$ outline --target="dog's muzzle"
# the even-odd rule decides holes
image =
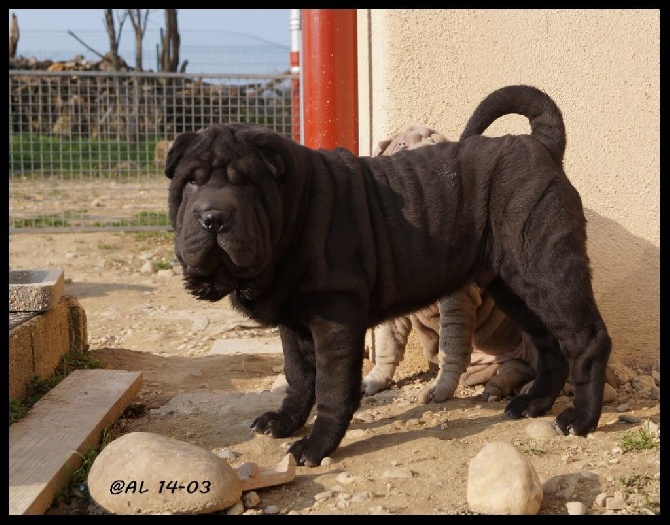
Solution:
[[[221,232],[224,228],[226,221],[223,213],[219,211],[213,210],[209,210],[200,214],[198,221],[202,228],[208,232],[214,234]]]

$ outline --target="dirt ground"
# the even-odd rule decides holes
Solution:
[[[509,420],[503,414],[506,401],[484,402],[477,397],[478,389],[459,388],[456,398],[443,403],[420,405],[413,398],[430,375],[414,335],[390,390],[365,399],[340,447],[331,455],[331,464],[314,468],[299,467],[292,483],[257,490],[261,501],[247,513],[260,513],[269,506],[277,506],[279,513],[328,514],[471,514],[466,497],[469,463],[487,442],[508,440],[528,456],[542,483],[548,482],[539,514],[567,514],[566,502],[581,501],[587,514],[660,514],[660,448],[627,453],[621,446],[625,434],[649,424],[658,429],[661,401],[636,396],[634,389],[620,387],[616,403],[604,407],[598,430],[587,437],[564,436],[546,440],[532,438],[526,431],[531,419]],[[12,234],[9,241],[10,269],[63,268],[66,281],[65,294],[76,296],[86,311],[90,352],[109,369],[142,370],[144,385],[133,406],[145,409],[129,411],[114,425],[114,436],[133,431],[149,431],[179,439],[213,450],[227,449],[234,457],[228,460],[233,468],[248,460],[263,466],[277,465],[294,439],[276,439],[251,433],[250,423],[259,413],[279,407],[282,393],[272,388],[282,368],[282,353],[247,353],[248,343],[268,343],[268,349],[277,349],[278,335],[275,329],[261,328],[234,312],[225,300],[216,304],[199,302],[184,291],[178,269],[169,270],[173,255],[171,234],[123,233],[83,233],[75,234]],[[94,504],[78,510],[76,501],[51,508],[49,514],[97,513]],[[597,495],[621,496],[626,503],[609,510]],[[560,396],[547,418],[552,419],[572,400]],[[239,344],[240,352],[213,350],[221,343]],[[372,366],[366,359],[364,372]],[[619,419],[624,413],[631,422]]]

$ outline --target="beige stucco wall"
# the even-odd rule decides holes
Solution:
[[[508,84],[524,83],[537,86],[552,95],[564,114],[568,142],[564,165],[566,172],[581,194],[588,221],[589,253],[592,260],[595,295],[612,337],[614,355],[627,364],[648,368],[659,359],[660,241],[660,10],[433,10],[358,10],[359,100],[360,154],[371,154],[375,142],[415,122],[430,125],[455,141],[477,103],[491,91]],[[530,128],[520,116],[509,116],[494,124],[486,134],[525,133]]]

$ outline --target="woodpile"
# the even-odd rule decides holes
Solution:
[[[77,55],[71,59],[66,61],[39,60],[34,57],[27,58],[23,56],[15,57],[10,56],[9,61],[9,70],[16,70],[53,71],[112,71],[113,69],[109,52],[101,60],[95,61],[85,60],[82,55]],[[123,58],[119,56],[120,68],[121,71],[128,71],[133,70],[127,64]]]
[[[9,61],[9,69],[19,72],[10,75],[10,131],[17,133],[29,133],[50,134],[64,137],[81,136],[93,139],[120,140],[135,142],[155,137],[160,140],[184,131],[201,128],[214,123],[234,121],[253,121],[290,132],[291,114],[290,88],[283,78],[268,78],[252,84],[237,85],[205,82],[202,78],[192,76],[172,77],[159,74],[147,74],[135,75],[121,57],[122,71],[120,75],[86,75],[87,72],[110,71],[111,63],[108,56],[97,62],[87,61],[79,55],[67,61],[56,61],[19,57]],[[57,74],[23,75],[20,72],[29,70]],[[69,72],[84,74],[62,74]]]

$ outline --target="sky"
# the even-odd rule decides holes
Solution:
[[[188,61],[188,73],[255,73],[262,74],[286,72],[290,66],[290,9],[178,9],[178,30],[181,37],[180,62]],[[8,18],[10,25],[12,12],[16,14],[20,33],[17,56],[34,57],[40,60],[68,61],[80,53],[87,61],[96,61],[110,48],[104,21],[104,9],[9,9]],[[143,64],[145,70],[158,70],[158,51],[161,29],[165,27],[164,9],[155,9],[150,11],[144,43]],[[132,68],[135,64],[135,50],[133,29],[129,19],[122,26],[119,53]],[[122,10],[114,9],[116,29],[119,30],[118,16]]]
[[[178,9],[178,31],[213,31],[220,30],[247,34],[282,45],[290,46],[290,34],[289,25],[290,9]],[[8,9],[8,15],[10,24],[12,12],[16,14],[21,35],[20,41],[28,37],[27,32],[38,31],[70,30],[76,33],[77,31],[104,30],[104,9]],[[150,14],[148,28],[157,30],[165,26],[163,9],[158,9]]]

